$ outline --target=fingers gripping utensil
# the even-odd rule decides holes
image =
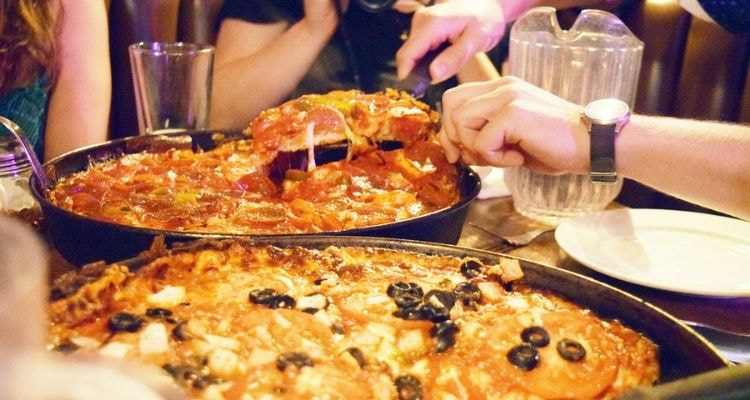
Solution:
[[[396,85],[397,90],[405,91],[415,98],[420,99],[426,95],[428,89],[432,83],[432,78],[429,71],[429,67],[438,55],[451,45],[446,41],[436,48],[429,51],[420,59],[407,76]]]
[[[51,182],[44,171],[42,165],[36,155],[21,128],[14,122],[4,117],[0,116],[0,123],[4,126],[11,132],[21,145],[24,152],[31,164],[33,173],[36,176],[45,192],[51,188]]]

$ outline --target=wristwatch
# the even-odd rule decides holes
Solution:
[[[625,102],[611,97],[590,102],[585,108],[582,117],[590,134],[590,173],[592,182],[611,183],[617,182],[617,174],[615,168],[615,137],[630,119],[630,108]]]

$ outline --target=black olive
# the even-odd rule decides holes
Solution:
[[[449,311],[454,305],[456,300],[454,294],[450,292],[441,290],[431,290],[425,294],[424,299],[424,303],[428,303],[438,305],[447,308]]]
[[[436,337],[448,335],[454,335],[458,330],[458,328],[454,322],[450,320],[448,320],[439,323],[433,326],[430,330],[430,334],[432,337]]]
[[[252,303],[264,305],[270,298],[277,295],[276,291],[272,289],[267,288],[265,289],[258,289],[251,291],[249,295],[249,299]]]
[[[204,389],[209,385],[222,383],[221,379],[212,375],[204,375],[199,377],[193,381],[192,386],[197,389]]]
[[[273,289],[258,289],[250,292],[249,299],[253,303],[265,306],[272,309],[283,308],[294,308],[296,302],[291,296],[279,294]]]
[[[208,364],[208,360],[207,356],[195,354],[190,356],[187,359],[189,365],[197,366],[202,368]]]
[[[394,297],[406,294],[410,294],[416,297],[422,298],[424,294],[422,289],[417,283],[409,282],[397,282],[389,285],[387,288],[386,292],[389,297]]]
[[[446,320],[435,325],[430,329],[430,335],[435,338],[436,344],[436,351],[440,353],[444,352],[455,344],[455,336],[458,330],[458,328],[454,322],[450,320]]]
[[[185,327],[186,322],[184,321],[178,321],[174,328],[173,328],[171,332],[171,336],[176,340],[180,341],[184,341],[190,339],[190,335],[186,333],[184,329]]]
[[[71,341],[70,340],[66,340],[55,346],[53,350],[56,351],[66,354],[68,354],[74,352],[80,348],[80,347]]]
[[[366,364],[366,360],[363,353],[359,348],[355,347],[351,347],[344,350],[346,351],[355,359],[361,368],[363,368]]]
[[[441,353],[451,348],[455,344],[456,340],[455,334],[440,336],[436,337],[436,352]]]
[[[306,366],[313,367],[313,361],[306,354],[298,352],[288,352],[280,355],[277,360],[276,366],[280,371],[284,371],[288,366],[293,365],[298,369]]]
[[[318,308],[310,307],[300,310],[303,312],[310,314],[316,314],[319,310]]]
[[[578,342],[574,340],[568,339],[563,339],[558,342],[557,346],[557,350],[560,356],[564,359],[568,361],[574,362],[582,360],[586,356],[586,351],[584,347]]]
[[[533,370],[538,365],[540,358],[538,351],[534,347],[527,343],[514,346],[507,354],[507,359],[515,366],[522,370],[527,371]]]
[[[468,279],[480,277],[483,275],[482,270],[483,266],[478,262],[474,260],[468,260],[463,262],[460,266],[460,270],[463,275]]]
[[[450,319],[450,311],[444,307],[440,307],[430,303],[431,304],[423,304],[421,307],[426,314],[428,320],[437,323],[445,321]]]
[[[296,303],[292,297],[288,295],[278,295],[271,298],[266,305],[268,307],[272,309],[283,308],[294,308]]]
[[[513,290],[513,282],[502,282],[501,285],[507,293],[508,292],[512,292]]]
[[[521,333],[521,338],[524,342],[528,343],[534,347],[538,348],[547,346],[550,342],[550,338],[548,333],[543,327],[539,326],[532,326],[524,329]]]
[[[422,305],[406,308],[400,308],[392,314],[399,318],[406,320],[428,320],[429,316],[426,310],[423,309]]]
[[[403,375],[396,378],[394,382],[397,390],[399,400],[419,400],[423,398],[422,389],[420,381],[415,377],[411,375]]]
[[[453,292],[457,300],[460,300],[464,306],[471,307],[475,307],[482,297],[481,292],[477,285],[469,282],[461,282],[455,287]]]
[[[156,319],[162,319],[173,316],[173,311],[163,308],[148,308],[146,311],[146,316]]]
[[[321,285],[322,283],[325,279],[321,277],[316,279],[312,282],[316,285]]]
[[[121,312],[116,314],[109,318],[108,323],[108,328],[111,332],[115,333],[120,332],[137,332],[142,326],[144,321],[136,315],[123,312]]]
[[[434,322],[441,322],[449,319],[450,317],[449,311],[447,308],[435,306],[434,304],[421,304],[417,306],[408,308],[401,308],[392,314],[399,318],[407,320],[428,320]]]
[[[192,366],[188,365],[181,365],[168,363],[161,367],[165,370],[171,375],[180,383],[184,383],[188,381],[192,381],[196,380],[201,377],[200,370]]]
[[[399,294],[394,297],[395,303],[399,308],[408,308],[416,306],[421,303],[422,298],[413,294],[407,293],[403,294]]]

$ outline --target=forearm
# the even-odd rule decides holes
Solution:
[[[722,123],[635,115],[619,135],[616,143],[617,169],[623,176],[639,181],[656,189],[704,206],[750,220],[750,126],[732,125]]]
[[[222,63],[218,62],[215,68],[212,92],[211,125],[216,128],[235,129],[242,129],[263,110],[278,104],[290,94],[306,74],[315,60],[330,38],[332,32],[310,31],[304,23],[298,22],[256,52]]]
[[[49,159],[60,154],[74,149],[106,140],[111,98],[111,80],[109,56],[109,48],[106,11],[103,2],[96,0],[61,0],[64,12],[59,37],[59,69],[57,78],[51,90],[45,134],[45,159]]]
[[[111,97],[111,81],[109,75],[109,64],[97,64],[103,68],[91,68],[100,71],[91,73],[88,79],[79,77],[88,72],[78,71],[79,79],[68,79],[61,76],[54,88],[49,104],[45,136],[45,161],[61,154],[81,147],[106,141]]]

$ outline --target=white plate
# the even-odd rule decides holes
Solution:
[[[622,280],[650,287],[696,295],[724,297],[750,297],[750,223],[735,219],[707,214],[681,211],[649,209],[616,209],[569,219],[558,226],[554,236],[558,243],[572,258],[594,270]]]

